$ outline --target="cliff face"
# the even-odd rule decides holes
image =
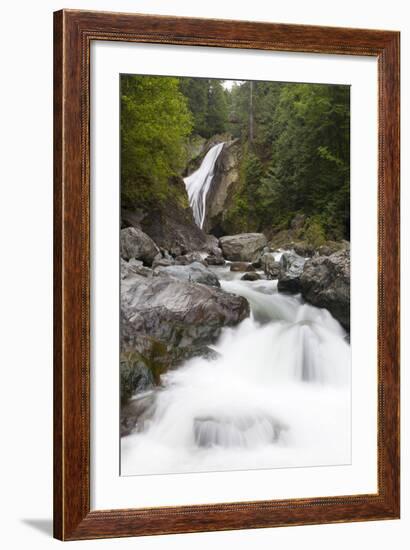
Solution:
[[[241,151],[239,140],[231,140],[226,142],[219,156],[215,166],[215,171],[210,190],[207,197],[207,211],[204,226],[205,233],[211,233],[219,237],[225,235],[226,231],[224,227],[224,215],[228,211],[232,197],[236,187],[239,183],[239,170]]]
[[[122,227],[137,227],[145,233],[160,247],[176,255],[196,250],[201,250],[205,248],[207,242],[205,233],[196,225],[189,205],[184,183],[181,177],[174,176],[168,185],[174,190],[166,202],[153,205],[149,210],[141,208],[133,211],[123,209],[121,215]]]

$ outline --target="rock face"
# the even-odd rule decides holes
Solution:
[[[226,141],[227,137],[219,141],[225,141],[225,144],[217,160],[215,167],[212,185],[207,197],[207,211],[204,226],[205,230],[217,235],[223,235],[224,215],[230,202],[231,197],[235,188],[239,182],[239,169],[241,149],[240,142],[236,139]]]
[[[202,264],[197,262],[195,262],[188,265],[177,265],[165,267],[159,267],[154,270],[154,275],[158,274],[167,276],[177,280],[198,283],[216,287],[220,287],[219,281],[216,275]]]
[[[266,275],[270,279],[278,279],[281,267],[281,264],[275,260],[275,256],[273,252],[265,252],[261,258],[261,266]]]
[[[151,238],[138,228],[132,227],[128,227],[121,230],[120,239],[120,256],[125,260],[135,259],[140,260],[146,265],[151,266],[156,256],[160,254],[160,250]]]
[[[245,233],[236,235],[220,237],[219,243],[225,258],[232,261],[253,262],[257,260],[267,243],[266,237],[261,233]]]
[[[183,178],[175,176],[169,180],[169,187],[175,192],[163,203],[159,203],[144,210],[140,208],[133,211],[122,208],[121,217],[123,225],[138,227],[154,241],[159,247],[168,251],[178,251],[175,256],[189,252],[206,249],[207,241],[205,233],[196,225],[189,205]]]
[[[327,308],[331,313],[346,329],[350,329],[350,255],[349,250],[342,250],[327,256],[317,256],[307,261],[305,265],[303,273],[300,279],[300,284],[303,297],[314,306]]]
[[[250,314],[248,302],[242,297],[227,293],[216,287],[176,279],[169,276],[145,277],[131,273],[122,280],[121,289],[121,352],[136,352],[142,362],[152,370],[154,378],[166,369],[182,360],[203,352],[206,347],[215,341],[223,326],[234,326]],[[187,269],[183,266],[173,266],[174,269],[178,267]]]
[[[278,284],[278,290],[284,292],[297,293],[301,291],[300,279],[303,271],[306,260],[294,252],[286,252],[281,256],[280,263],[280,268]]]

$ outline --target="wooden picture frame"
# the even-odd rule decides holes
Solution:
[[[143,535],[359,521],[399,518],[400,503],[399,406],[399,32],[249,22],[166,17],[144,15],[64,10],[54,13],[54,439],[54,537],[64,540],[72,540]],[[166,44],[366,56],[378,58],[379,159],[378,163],[378,494],[283,500],[136,509],[90,510],[90,211],[89,203],[90,179],[89,119],[90,46],[93,40],[157,43]]]

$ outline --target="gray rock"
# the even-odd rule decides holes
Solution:
[[[250,312],[248,301],[242,297],[227,293],[216,287],[183,281],[166,276],[160,276],[152,278],[145,278],[139,275],[125,278],[121,286],[121,351],[136,350],[153,369],[158,363],[160,370],[168,368],[169,364],[177,364],[181,359],[194,355],[197,350],[213,343],[224,326],[234,326],[248,316]]]
[[[329,256],[336,252],[340,251],[341,250],[350,249],[350,245],[351,244],[346,241],[328,241],[323,245],[319,247],[318,246],[317,252],[319,256]]]
[[[205,262],[209,265],[220,266],[226,265],[224,264],[226,263],[222,255],[217,255],[219,256],[214,255],[210,255],[205,258]]]
[[[166,249],[162,248],[160,249],[163,259],[173,260],[173,258],[172,256]]]
[[[178,265],[155,268],[154,275],[161,274],[177,280],[198,283],[216,287],[220,287],[219,281],[216,275],[202,264],[198,262],[195,262],[188,265]]]
[[[142,261],[134,260],[132,259],[128,262],[121,258],[120,267],[121,280],[122,280],[130,276],[139,275],[145,277],[152,276],[152,270],[144,266],[143,265]]]
[[[267,243],[266,237],[261,233],[245,233],[229,236],[221,237],[219,243],[225,258],[232,261],[238,261],[253,262],[257,260]]]
[[[299,255],[303,257],[311,257],[315,254],[315,250],[314,246],[306,242],[295,242],[293,246],[294,251]]]
[[[206,236],[206,243],[204,249],[212,255],[216,255],[218,256],[222,254],[222,252],[220,248],[218,243],[219,243],[218,239],[214,235],[208,234]]]
[[[253,272],[255,269],[252,264],[245,262],[233,262],[230,266],[230,271],[235,272]]]
[[[193,263],[194,262],[204,263],[204,260],[200,252],[194,251],[196,252],[188,252],[187,254],[178,256],[175,259],[175,263],[178,265],[188,265]]]
[[[154,269],[158,267],[162,267],[171,266],[175,264],[175,260],[171,257],[170,258],[166,257],[158,257],[160,258],[155,258],[153,262],[152,267]]]
[[[303,297],[314,306],[326,308],[346,329],[350,329],[350,254],[349,250],[341,250],[328,256],[317,256],[307,261],[300,279],[300,284]]]
[[[138,392],[146,391],[154,387],[154,377],[152,372],[140,356],[140,354],[131,352],[131,353],[122,354],[120,361],[120,379],[121,401],[123,403],[127,401],[132,395]]]
[[[294,252],[286,252],[281,256],[280,263],[280,270],[278,280],[278,291],[293,293],[297,293],[301,291],[300,280],[306,260]]]
[[[146,211],[144,218],[140,221],[141,228],[146,234],[150,236],[157,245],[171,252],[172,255],[177,256],[190,251],[201,250],[206,246],[206,238],[205,234],[195,223],[191,209],[188,204],[185,184],[182,177],[176,176],[171,178],[168,183],[170,189],[175,191],[175,196],[172,192],[167,200],[157,204]],[[186,198],[186,206],[181,204],[181,198]]]
[[[181,256],[183,252],[183,250],[181,246],[173,246],[170,250],[170,254],[175,258]]]
[[[245,273],[241,278],[241,280],[248,281],[253,281],[260,280],[261,278],[261,276],[256,272],[248,272],[250,273]]]
[[[128,262],[129,266],[133,268],[138,268],[136,269],[143,267],[143,262],[142,260],[138,260],[134,258],[131,258]],[[123,258],[120,259],[123,261],[125,261],[121,259]]]
[[[275,260],[275,256],[274,253],[268,252],[264,253],[261,259],[261,266],[266,275],[270,279],[278,279],[281,267],[281,264]]]
[[[121,230],[120,241],[120,256],[125,260],[135,259],[140,260],[146,265],[151,266],[156,256],[160,254],[160,250],[151,238],[138,228],[132,227],[128,227]]]
[[[154,413],[157,393],[156,391],[148,391],[122,404],[120,416],[120,433],[121,437],[126,436],[133,432],[143,430],[145,425],[152,417]]]

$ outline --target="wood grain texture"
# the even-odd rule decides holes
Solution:
[[[125,14],[63,10],[54,14],[54,431],[54,536],[66,540],[219,530],[398,518],[400,505],[399,444],[399,102],[399,36],[398,32],[233,21],[209,20]],[[378,60],[379,96],[378,245],[379,270],[378,295],[378,494],[308,499],[301,499],[143,509],[90,511],[89,479],[90,457],[90,423],[89,260],[90,191],[89,170],[89,55],[91,40],[102,40],[172,44],[375,56]]]

